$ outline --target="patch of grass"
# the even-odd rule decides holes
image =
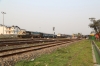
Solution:
[[[82,40],[84,41],[77,42],[72,44],[65,48],[59,49],[54,52],[50,54],[48,54],[42,55],[42,56],[37,58],[33,61],[23,61],[16,63],[16,65],[14,66],[93,66],[92,52],[91,45],[90,41],[88,40]]]

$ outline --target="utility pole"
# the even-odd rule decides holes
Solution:
[[[7,14],[5,12],[1,12],[3,15],[3,35],[4,33],[4,14]]]

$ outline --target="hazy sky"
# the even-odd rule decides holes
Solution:
[[[91,23],[89,19],[91,17],[95,17],[96,19],[100,19],[100,0],[0,0],[0,9],[1,13],[3,11],[7,13],[5,16],[4,20],[5,24],[5,25],[9,26],[16,25],[23,29],[29,30],[32,31],[39,31],[49,33],[53,33],[52,27],[55,27],[55,30],[56,34],[61,33],[66,34],[79,33],[77,32],[84,34],[90,34],[90,33],[92,29],[87,26]],[[3,16],[4,15],[0,14],[0,24],[2,24],[3,20]]]

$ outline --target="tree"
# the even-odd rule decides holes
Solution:
[[[100,31],[100,19],[95,22],[97,22],[96,25],[99,33]]]
[[[99,35],[100,38],[100,18],[99,20],[95,20],[95,18],[88,18],[94,23],[89,24],[90,28],[92,28],[96,31],[94,32]]]
[[[90,28],[93,28],[94,29],[96,33],[100,32],[100,28],[99,30],[100,26],[99,28],[100,25],[99,23],[100,21],[100,20],[95,20],[95,18],[88,18],[94,23],[89,24]]]
[[[96,25],[94,24],[89,24],[90,28],[93,28],[97,34],[97,31],[98,33]]]

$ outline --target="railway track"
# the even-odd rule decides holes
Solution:
[[[0,39],[0,42],[4,42],[5,41],[6,42],[17,41],[21,41],[34,40],[53,40],[51,39],[63,40],[65,39],[66,41],[66,38],[32,38],[34,39],[29,38],[26,38],[22,39]]]
[[[30,52],[34,52],[48,48],[49,48],[62,45],[72,42],[77,41],[75,40],[63,40],[61,41],[50,42],[43,44],[37,44],[35,45],[22,47],[9,49],[1,50],[0,51],[0,61],[1,65],[5,65],[9,62],[8,61],[11,63],[8,64],[12,65],[14,64],[12,64],[12,60],[13,58],[13,63],[16,62],[15,60],[17,56],[17,60],[17,61],[20,60],[20,58],[18,58],[19,55],[20,57],[20,54],[23,58],[24,54],[28,54]],[[11,59],[11,62],[10,61]],[[10,65],[8,65],[8,66],[9,66]]]
[[[36,45],[28,47],[15,48],[6,50],[1,50],[0,53],[0,57],[2,57],[2,58],[14,55],[27,52],[32,51],[34,51],[46,48],[55,46],[65,44],[66,42],[61,42],[63,41],[59,42],[60,41],[56,42],[52,42],[44,44]],[[66,43],[72,42],[70,41],[66,41],[68,42]]]
[[[10,41],[12,40],[8,41],[9,40],[5,41],[0,41],[0,47],[5,46],[11,46],[23,44],[32,44],[37,43],[48,42],[52,42],[57,40],[33,40],[29,39],[31,40],[16,40]]]
[[[42,38],[41,39],[39,38],[37,39],[19,39],[15,40],[17,39],[11,40],[13,39],[7,40],[0,40],[0,47],[5,46],[12,46],[17,45],[28,44],[32,44],[39,43],[48,42],[61,41],[65,41],[66,39],[52,39],[54,38],[50,39],[46,39]],[[70,41],[69,40],[69,39],[66,40]]]

